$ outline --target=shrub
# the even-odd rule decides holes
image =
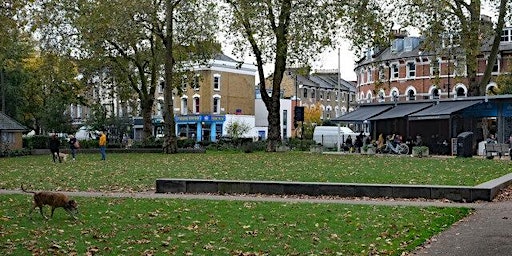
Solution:
[[[302,140],[298,138],[290,138],[288,142],[290,147],[296,150],[303,151],[309,151],[310,147],[316,144],[314,140],[302,139],[304,140]]]
[[[49,147],[48,142],[49,144],[50,136],[44,135],[36,135],[31,137],[26,138],[27,140],[27,148],[34,149],[45,149]]]
[[[187,139],[181,139],[177,141],[177,147],[180,148],[193,148],[196,142],[195,140],[190,138],[185,138]]]
[[[162,148],[163,141],[161,140],[159,140],[154,137],[149,137],[142,141],[140,141],[134,142],[132,146],[134,148]]]

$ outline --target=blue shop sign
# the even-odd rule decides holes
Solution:
[[[174,120],[178,123],[186,123],[195,122],[193,123],[200,122],[224,122],[227,118],[223,115],[189,115],[185,116],[176,116]]]
[[[509,117],[512,116],[512,104],[508,103],[504,103],[503,106],[503,116]]]

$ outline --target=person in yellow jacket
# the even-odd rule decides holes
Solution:
[[[98,143],[101,155],[101,160],[106,160],[106,145],[107,139],[106,135],[104,131],[101,131],[100,134],[99,143]]]

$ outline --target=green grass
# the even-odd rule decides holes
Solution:
[[[22,183],[30,185],[35,189],[78,191],[144,191],[153,190],[156,178],[190,178],[209,179],[286,181],[397,184],[467,185],[473,186],[512,172],[511,162],[469,158],[427,158],[366,156],[362,155],[326,155],[297,152],[281,153],[221,153],[216,152],[204,154],[178,154],[174,155],[156,154],[108,154],[105,162],[99,161],[99,154],[79,154],[77,161],[70,161],[60,164],[53,164],[49,155],[11,158],[0,158],[0,189],[18,189]]]
[[[438,233],[469,213],[470,209],[456,208],[367,206],[359,205],[298,203],[189,200],[164,199],[78,198],[80,209],[79,221],[74,221],[61,209],[57,209],[53,219],[45,222],[38,212],[34,212],[32,221],[27,216],[31,203],[31,195],[0,195],[0,255],[199,255],[400,255],[415,248],[433,235]],[[114,155],[108,161],[114,161]],[[81,173],[78,178],[85,176]]]
[[[54,219],[45,222],[36,211],[31,221],[27,216],[31,203],[31,195],[0,195],[0,255],[67,255],[71,254],[128,255],[363,255],[398,255],[411,250],[468,214],[472,210],[461,208],[406,207],[347,205],[338,204],[286,203],[160,199],[77,198],[81,210],[80,221],[72,221],[61,208],[57,210]],[[295,152],[283,153],[210,153],[204,154],[108,154],[106,162],[99,161],[99,154],[80,154],[77,160],[59,164],[53,164],[49,155],[12,158],[0,158],[0,189],[18,189],[22,183],[35,190],[96,191],[153,191],[156,178],[191,178],[214,179],[376,183],[465,185],[472,186],[501,176],[511,172],[510,162],[468,158],[454,159],[362,156],[354,155],[324,155]]]

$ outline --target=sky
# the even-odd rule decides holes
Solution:
[[[312,70],[327,69],[338,69],[338,48],[340,52],[339,56],[340,62],[339,62],[341,73],[341,78],[347,81],[356,81],[356,75],[353,70],[356,57],[350,49],[350,45],[348,41],[344,41],[339,44],[337,49],[330,49],[323,52],[319,54],[317,60],[312,63]],[[223,53],[230,57],[238,61],[238,58],[231,54],[232,46],[227,45],[223,45]],[[270,75],[273,71],[273,65],[264,65],[264,71],[266,76]],[[244,60],[245,63],[250,63],[255,64],[254,58],[250,57],[246,57]],[[255,80],[259,80],[257,76]]]

